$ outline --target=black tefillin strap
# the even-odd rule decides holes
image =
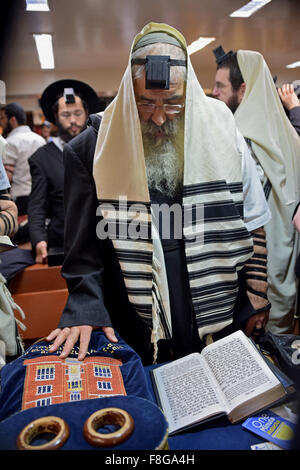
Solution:
[[[265,235],[261,234],[253,233],[253,245],[261,248],[265,249],[265,253],[258,253],[254,252],[253,257],[247,261],[245,268],[245,278],[247,286],[247,290],[254,295],[261,298],[266,300],[267,304],[260,308],[256,309],[256,314],[261,313],[270,310],[271,306],[267,296],[266,292],[255,289],[251,284],[251,280],[256,281],[263,282],[267,287],[267,251]]]
[[[8,192],[6,191],[8,190],[4,190],[0,191],[0,201],[2,200],[11,201],[12,199],[12,198]]]
[[[168,56],[147,56],[147,58],[142,59],[132,59],[131,63],[134,65],[144,65],[148,62],[151,61],[156,62],[158,58],[159,60],[161,57],[162,61],[158,60],[158,62],[165,61],[165,57],[167,59],[167,63],[171,66],[184,66],[188,65],[186,60],[182,60],[172,59]]]
[[[4,234],[2,235],[10,235],[11,233],[15,233],[17,230],[17,228],[15,220],[13,214],[9,211],[4,212],[0,212],[0,218],[3,222],[4,226]],[[9,213],[9,217],[8,215]]]
[[[182,60],[172,59],[168,56],[149,55],[144,58],[138,59],[132,59],[131,64],[134,65],[146,65],[146,89],[169,89],[170,81],[170,66],[187,66],[187,60]]]
[[[1,207],[1,201],[12,201],[12,199],[10,195],[6,190],[2,190],[1,192],[0,190],[0,218],[2,221],[4,225],[4,235],[8,235],[17,231],[17,227],[14,216],[13,215],[10,211],[5,209],[5,212],[2,212],[3,209]]]

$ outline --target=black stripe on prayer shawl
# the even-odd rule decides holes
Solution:
[[[106,200],[108,199],[102,200],[98,199],[98,204],[105,209],[111,207],[109,206],[113,206],[116,210],[124,210],[128,211],[132,206],[134,206],[136,210],[137,206],[140,212],[151,214],[151,203],[149,202],[144,202],[140,203],[136,201],[128,201],[130,200],[120,198],[120,200]]]
[[[152,265],[152,252],[139,251],[116,249],[116,253],[120,262],[138,263],[137,264],[143,263],[147,264]]]
[[[236,209],[237,203],[232,201],[219,201],[217,202],[211,202],[200,204],[194,205],[186,204],[184,207],[184,212],[185,220],[190,221],[192,215],[192,221],[193,223],[197,222],[201,220],[200,218],[196,219],[197,213],[197,207],[201,207],[203,204],[204,212],[198,211],[200,216],[203,220],[203,213],[205,221],[208,222],[219,220],[236,220],[240,219],[240,213]]]
[[[152,305],[148,304],[140,304],[134,303],[136,304],[131,304],[134,305],[138,310],[138,311],[142,313],[145,317],[149,315],[152,319]]]
[[[227,183],[223,180],[219,181],[215,181],[189,185],[184,186],[183,193],[183,198],[188,197],[197,194],[201,194],[217,192],[228,191],[228,190],[232,193],[243,193],[243,187],[242,183],[238,182],[234,183]]]
[[[152,287],[148,288],[135,288],[127,287],[127,291],[129,295],[136,296],[148,296],[152,294]]]
[[[198,311],[205,315],[206,312],[211,315],[211,311],[216,310],[222,310],[220,311],[228,310],[228,306],[233,307],[232,299],[234,300],[238,291],[238,281],[232,284],[230,291],[228,290],[226,294],[217,292],[218,295],[215,294],[205,298],[203,295],[197,297],[193,291],[194,300],[193,304],[196,312]]]
[[[243,203],[241,202],[235,202],[235,206],[239,214],[241,219],[243,220],[244,218],[244,210]]]
[[[195,296],[199,297],[200,296],[204,298],[206,297],[204,296],[212,296],[215,298],[217,294],[223,295],[224,291],[230,295],[230,291],[231,292],[238,287],[238,283],[237,278],[233,280],[214,282],[213,284],[201,285],[194,287],[191,288],[191,290]]]
[[[196,312],[196,320],[198,327],[203,327],[207,325],[210,325],[215,324],[229,320],[233,317],[234,309],[235,308],[231,308],[227,311],[217,310],[215,314],[211,314],[204,317],[202,314],[197,314]]]
[[[132,272],[124,270],[122,272],[124,278],[129,279],[140,279],[152,281],[152,273],[148,273],[137,271]]]
[[[265,194],[266,199],[268,200],[269,197],[272,189],[272,185],[269,179],[268,178],[264,186],[263,185],[263,189]]]
[[[204,208],[205,220],[208,222],[223,220],[238,220],[240,217],[239,211],[238,213],[236,209],[236,203],[234,206],[230,203],[226,202],[227,203],[216,204],[218,203],[207,203]]]
[[[188,264],[196,263],[204,260],[214,258],[212,259],[223,258],[233,258],[238,256],[245,255],[252,252],[252,248],[250,247],[234,250],[220,251],[216,250],[205,253],[202,253],[198,255],[188,256],[186,257]]]
[[[220,274],[227,273],[235,273],[236,271],[236,267],[234,266],[219,266],[215,267],[212,267],[198,271],[194,271],[189,273],[190,280],[194,279],[220,273]],[[240,267],[244,266],[244,263],[239,263],[235,266]]]
[[[228,183],[228,187],[231,193],[243,193],[243,183],[241,182],[236,182],[234,183]]]
[[[217,299],[217,303],[214,299],[210,301],[196,300],[194,304],[195,313],[197,314],[198,310],[203,315],[204,310],[207,316],[210,315],[214,315],[215,311],[222,312],[226,315],[227,313],[232,311],[233,306],[233,302],[236,296],[236,292],[237,291],[233,292],[231,296],[226,296],[226,298],[223,298]]]
[[[225,230],[206,232],[204,234],[204,244],[215,243],[229,243],[233,241],[242,240],[251,238],[248,231],[241,229],[236,229],[232,230]],[[185,241],[188,244],[196,243],[193,239],[186,238]]]

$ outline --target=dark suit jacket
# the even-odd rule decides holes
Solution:
[[[32,190],[29,198],[28,209],[30,238],[33,248],[40,240],[48,241],[48,247],[63,247],[64,239],[64,176],[63,153],[52,141],[36,151],[30,158],[29,162],[32,179]],[[49,219],[49,223],[46,228],[46,219]]]
[[[297,106],[289,111],[289,118],[293,126],[299,135],[300,135],[300,106]]]

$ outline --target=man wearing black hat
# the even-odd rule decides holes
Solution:
[[[63,150],[64,144],[80,133],[85,128],[88,113],[99,111],[99,100],[93,89],[81,81],[65,79],[55,82],[46,88],[41,98],[40,104],[46,119],[56,125],[58,129],[58,136],[39,150],[30,158],[29,162],[32,181],[32,189],[29,200],[28,211],[30,229],[30,239],[36,254],[36,263],[47,263],[48,248],[63,248],[64,228],[64,179]]]

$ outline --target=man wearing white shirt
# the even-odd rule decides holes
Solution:
[[[0,123],[3,129],[3,135],[6,137],[7,145],[3,161],[6,172],[11,185],[11,189],[10,193],[18,208],[19,215],[27,215],[27,209],[28,197],[31,191],[31,178],[28,160],[33,153],[39,148],[45,144],[44,139],[39,135],[31,130],[26,123],[26,115],[22,107],[17,103],[10,103],[3,107],[0,112]]]
[[[2,161],[5,152],[5,148],[7,144],[4,138],[0,134],[0,236],[5,235],[11,237],[17,231],[18,225],[18,221],[17,217],[18,215],[17,208],[15,204],[11,199],[10,195],[8,194],[10,186],[4,167]]]

